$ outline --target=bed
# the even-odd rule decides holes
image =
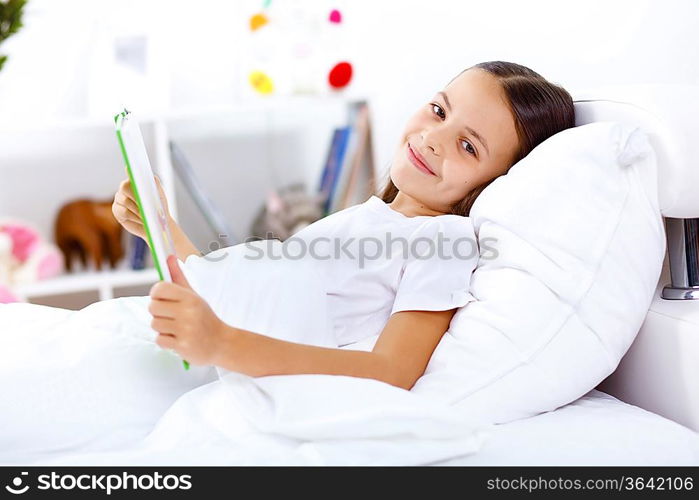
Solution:
[[[656,465],[699,465],[699,437],[696,433],[677,423],[633,405],[625,403],[610,395],[595,389],[576,401],[557,410],[498,426],[491,437],[476,454],[445,461],[442,465],[499,465],[503,466],[562,465],[608,466],[631,465],[645,466]]]
[[[496,432],[477,454],[445,462],[449,464],[472,465],[698,465],[697,449],[699,425],[699,373],[696,360],[699,355],[699,303],[695,300],[666,300],[662,291],[677,281],[670,268],[670,254],[677,251],[677,241],[668,241],[668,252],[648,315],[631,347],[614,373],[583,397],[557,410],[498,426]],[[611,120],[640,125],[647,133],[656,152],[660,170],[672,174],[672,182],[660,182],[661,198],[666,200],[662,215],[675,221],[695,218],[699,213],[692,202],[691,192],[699,183],[693,163],[697,155],[696,142],[689,135],[692,107],[687,105],[696,93],[697,87],[678,85],[636,85],[632,86],[610,86],[591,89],[576,96],[576,125]]]
[[[576,103],[576,124],[613,120],[641,126],[648,135],[657,156],[659,175],[658,189],[667,240],[667,248],[659,281],[645,319],[633,343],[613,374],[601,383],[597,388],[626,402],[664,416],[699,433],[699,365],[696,361],[699,354],[699,285],[696,277],[698,240],[695,232],[699,214],[696,192],[699,181],[699,171],[695,164],[699,151],[699,144],[694,136],[696,109],[694,105],[697,86],[675,84],[649,85],[609,86],[581,93]]]
[[[78,312],[26,304],[0,306],[0,329],[23,333],[15,339],[0,336],[5,360],[0,367],[0,394],[11,403],[0,414],[0,465],[288,465],[699,465],[699,395],[696,365],[698,328],[693,328],[699,301],[675,303],[671,312],[660,294],[670,275],[667,260],[649,315],[657,311],[664,321],[647,321],[618,369],[603,383],[572,403],[531,417],[495,425],[480,422],[437,401],[375,381],[327,376],[248,377],[200,366],[185,375],[179,358],[153,345],[154,332],[148,328],[147,297],[130,297],[101,301]],[[577,125],[603,120],[632,121],[646,127],[662,162],[675,171],[685,169],[692,156],[687,144],[675,141],[677,129],[690,123],[688,113],[677,104],[694,89],[683,88],[671,94],[676,103],[657,105],[658,88],[626,88],[592,90],[576,102]],[[666,215],[685,218],[698,215],[683,190],[676,205],[666,208]],[[685,346],[695,356],[657,356],[669,344]],[[657,109],[671,109],[686,116],[657,116]],[[685,187],[664,185],[670,194]],[[339,398],[336,394],[351,394],[352,398]]]

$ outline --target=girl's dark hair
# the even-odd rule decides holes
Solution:
[[[513,162],[508,169],[524,157],[539,144],[552,135],[575,125],[574,107],[572,97],[564,88],[550,82],[534,71],[524,66],[515,63],[502,61],[481,62],[464,70],[451,80],[452,81],[462,73],[473,68],[484,70],[497,78],[503,89],[513,115],[519,143],[519,150]],[[468,217],[472,206],[478,196],[494,179],[472,189],[467,196],[452,207],[451,213]],[[390,178],[390,171],[386,184],[380,196],[384,202],[391,203],[399,191]]]

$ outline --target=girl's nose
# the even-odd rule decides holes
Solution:
[[[440,140],[439,134],[432,130],[430,131],[426,131],[423,135],[423,145],[425,151],[430,150],[429,152],[438,156],[441,154]]]
[[[440,157],[444,152],[444,148],[450,132],[444,123],[437,124],[431,123],[433,124],[427,124],[423,130],[423,135],[422,133],[424,151],[432,153]]]

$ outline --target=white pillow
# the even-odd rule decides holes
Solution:
[[[658,204],[655,154],[643,130],[616,122],[600,122],[568,129],[550,137],[482,192],[470,212],[480,247],[480,261],[472,276],[471,293],[478,299],[458,310],[423,375],[413,389],[469,408],[473,415],[498,424],[548,411],[567,404],[588,392],[615,370],[643,322],[659,278],[665,250],[664,228]]]

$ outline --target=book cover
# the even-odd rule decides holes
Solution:
[[[335,184],[332,191],[331,200],[329,207],[329,212],[333,213],[341,209],[343,197],[351,171],[352,166],[351,163],[357,146],[358,136],[358,131],[355,125],[353,124],[347,127],[348,132],[342,156],[339,159],[338,173],[335,178]]]
[[[320,183],[318,187],[318,192],[329,196],[330,188],[332,183],[331,172],[333,168],[333,159],[336,154],[336,149],[341,131],[339,128],[335,128],[333,131],[324,166],[321,177]]]
[[[130,265],[131,269],[140,270],[145,268],[147,250],[147,245],[145,241],[141,238],[135,235],[130,235],[131,242]]]
[[[373,189],[368,190],[367,177],[368,169],[373,175],[373,165],[371,160],[369,134],[369,113],[368,106],[364,103],[360,103],[356,116],[356,124],[355,124],[357,136],[356,146],[352,152],[347,181],[343,188],[341,197],[337,208],[340,210],[364,201],[373,193]]]
[[[124,161],[151,253],[151,256],[160,280],[171,281],[171,276],[166,263],[167,256],[175,253],[174,244],[166,218],[166,213],[159,195],[154,175],[139,126],[129,111],[125,110],[114,117],[117,139]]]
[[[180,147],[175,142],[170,141],[169,145],[172,159],[173,168],[179,179],[200,211],[209,226],[222,242],[224,246],[232,246],[236,244],[237,240],[226,218],[221,210],[214,203],[204,188],[196,174],[194,168]]]
[[[376,173],[372,140],[371,121],[367,114],[365,146],[361,158],[360,165],[354,185],[351,191],[348,195],[348,206],[364,202],[373,195],[378,195],[378,188],[376,178]]]
[[[336,129],[336,134],[334,134],[333,141],[329,155],[329,164],[324,193],[326,200],[324,206],[324,210],[325,214],[330,213],[334,198],[339,177],[340,177],[344,157],[351,130],[350,126]]]

